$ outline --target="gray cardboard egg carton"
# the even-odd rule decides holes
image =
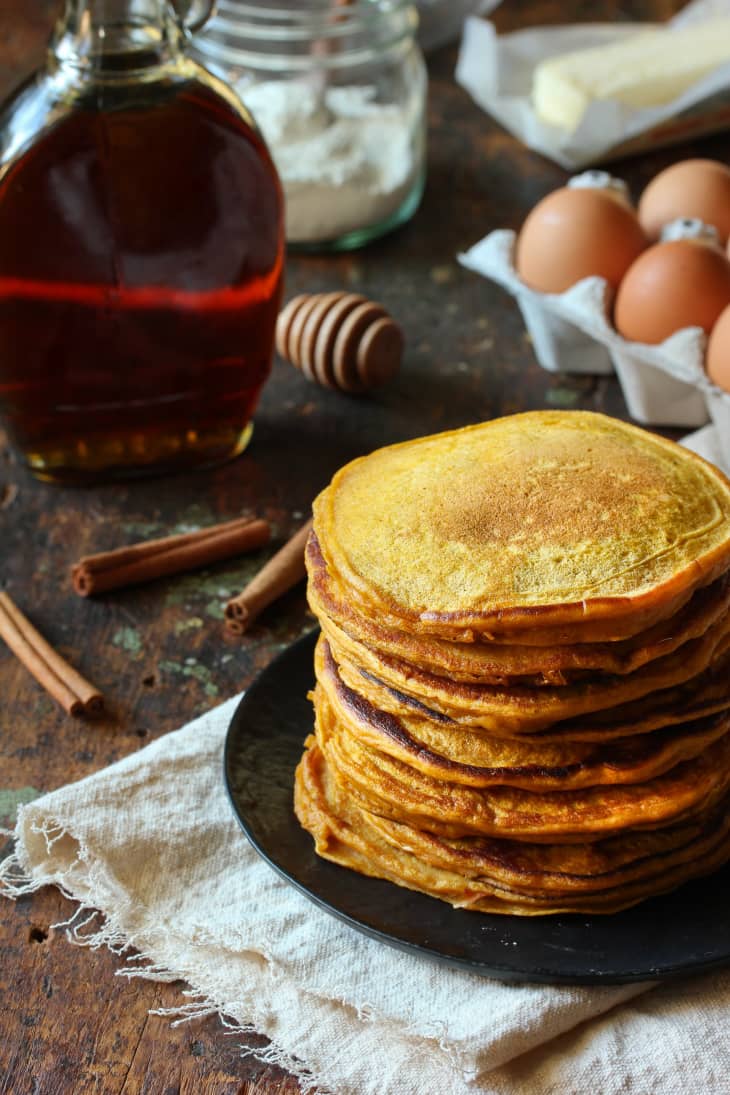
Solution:
[[[683,440],[685,444],[730,472],[730,396],[709,382],[703,366],[707,338],[701,328],[685,328],[657,346],[627,341],[616,332],[610,321],[612,294],[606,280],[589,276],[561,294],[539,293],[522,282],[514,267],[515,231],[495,230],[459,258],[462,265],[497,282],[515,297],[523,316],[539,364],[548,371],[604,375],[617,373],[630,416],[642,424],[693,428],[704,427]]]

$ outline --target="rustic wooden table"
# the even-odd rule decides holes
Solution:
[[[290,258],[287,271],[287,293],[347,286],[383,301],[406,329],[408,348],[403,372],[388,389],[370,398],[348,398],[311,386],[290,366],[277,362],[257,415],[254,439],[245,456],[215,471],[144,483],[82,490],[61,489],[36,482],[21,468],[5,438],[0,436],[0,581],[58,647],[110,697],[108,717],[94,725],[66,718],[4,648],[0,652],[0,825],[11,826],[17,804],[109,764],[246,686],[277,652],[312,625],[301,589],[283,600],[240,642],[223,636],[222,603],[260,565],[261,556],[87,602],[72,595],[67,572],[73,557],[193,522],[209,523],[249,511],[268,516],[283,537],[300,524],[312,498],[341,463],[381,444],[528,408],[579,407],[626,415],[615,380],[547,374],[537,367],[516,306],[501,290],[459,268],[454,255],[495,226],[518,226],[528,208],[565,178],[563,171],[526,150],[489,120],[452,81],[456,50],[447,48],[431,59],[429,183],[423,205],[409,226],[361,252],[335,258]],[[69,917],[73,907],[53,888],[16,902],[0,901],[0,1093],[50,1095],[88,1093],[295,1093],[297,1081],[240,1055],[240,1040],[226,1036],[216,1018],[172,1029],[168,1020],[147,1013],[178,1002],[181,985],[115,979],[118,960],[108,952],[77,949],[50,926]],[[56,5],[48,0],[0,0],[0,96],[39,60]],[[666,18],[681,6],[678,0],[603,0],[599,3],[528,0],[504,4],[495,19],[502,31],[543,22],[598,19]],[[616,167],[636,188],[677,156],[700,153],[727,160],[730,140],[723,135],[689,148],[663,150]]]

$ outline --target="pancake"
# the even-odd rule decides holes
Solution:
[[[632,849],[630,840],[604,841],[588,846],[577,860],[569,850],[554,845],[543,858],[539,849],[523,843],[502,854],[496,842],[472,845],[415,835],[409,827],[397,826],[357,807],[333,779],[320,748],[311,739],[295,774],[295,809],[301,824],[313,835],[318,855],[366,875],[387,879],[397,885],[417,890],[467,909],[501,914],[540,915],[575,912],[588,913],[612,913],[717,869],[730,858],[730,812],[725,808],[714,818],[637,838],[639,844]],[[581,885],[580,876],[558,870],[563,854],[568,865],[580,868],[589,885]],[[428,854],[424,854],[423,839],[431,841]]]
[[[560,721],[587,715],[637,700],[661,690],[677,686],[701,674],[730,646],[730,614],[726,614],[698,639],[691,640],[673,653],[653,661],[626,677],[603,676],[564,686],[544,686],[539,688],[469,684],[434,674],[417,666],[377,652],[352,639],[328,619],[321,620],[322,627],[344,680],[351,687],[368,695],[369,677],[425,704],[430,709],[468,725],[482,727],[499,736],[517,736],[539,732]]]
[[[325,641],[321,639],[314,659],[319,688],[323,691],[337,722],[362,743],[383,752],[433,778],[478,788],[502,785],[530,790],[561,790],[644,782],[699,754],[730,730],[730,711],[651,733],[604,743],[556,742],[499,738],[454,724],[446,726],[418,717],[396,716],[383,712],[348,687],[340,679]]]
[[[705,671],[681,685],[655,692],[640,700],[552,724],[546,729],[530,736],[531,741],[603,742],[651,732],[658,729],[692,721],[730,709],[730,652],[726,651]],[[407,717],[413,714],[445,727],[459,728],[460,722],[436,710],[419,700],[379,682],[373,675],[363,671],[350,675],[338,665],[338,674],[354,691],[363,693],[373,705],[384,712]]]
[[[315,738],[337,780],[356,804],[374,813],[449,837],[478,834],[543,843],[587,841],[625,829],[658,828],[689,817],[723,796],[730,784],[730,736],[725,735],[705,749],[700,756],[677,764],[667,772],[645,783],[592,787],[568,791],[538,792],[500,785],[478,788],[433,778],[386,753],[374,749],[353,737],[337,720],[323,692],[315,694]]]
[[[542,645],[621,640],[636,635],[677,613],[697,589],[711,582],[730,567],[730,480],[687,449],[623,422],[587,412],[531,412],[381,449],[342,468],[314,503],[314,528],[328,569],[357,605],[359,614],[405,631],[461,641],[482,638]]]
[[[531,686],[567,684],[599,671],[615,675],[629,674],[651,661],[668,655],[688,641],[700,637],[726,614],[730,606],[730,576],[726,573],[709,585],[697,591],[679,613],[630,639],[611,643],[589,643],[540,647],[492,642],[452,642],[427,635],[414,635],[387,626],[379,619],[368,619],[361,615],[342,587],[331,576],[324,561],[317,538],[314,534],[307,545],[308,597],[311,609],[317,617],[331,620],[347,638],[366,645],[375,651],[464,683],[487,683],[509,686],[523,684]]]
[[[514,892],[528,895],[602,892],[630,883],[644,882],[692,859],[700,851],[700,845],[714,844],[719,829],[726,831],[730,826],[724,819],[728,802],[693,819],[665,829],[626,834],[590,843],[544,845],[477,837],[450,839],[427,833],[370,813],[366,815],[367,824],[395,848],[406,848],[424,863],[460,874],[467,879],[487,877]]]

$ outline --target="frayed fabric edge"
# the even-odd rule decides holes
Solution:
[[[13,900],[36,892],[48,883],[42,879],[32,879],[26,872],[17,855],[17,851],[13,851],[0,862],[0,895]],[[2,830],[2,835],[15,836],[6,830]]]
[[[191,986],[182,993],[190,1002],[167,1008],[150,1009],[149,1014],[169,1018],[173,1027],[217,1015],[220,1023],[231,1036],[263,1035],[254,1024],[238,1021],[228,1015],[224,1006],[198,989],[186,975],[172,971],[136,945],[131,937],[109,916],[97,908],[85,904],[56,878],[33,878],[25,868],[18,853],[17,832],[2,830],[1,834],[16,840],[16,848],[0,862],[0,896],[13,900],[32,894],[49,885],[55,885],[67,899],[76,903],[76,908],[71,917],[51,926],[65,931],[67,939],[73,944],[94,950],[105,946],[117,956],[124,956],[126,965],[115,972],[115,976],[152,980],[169,983],[183,979]],[[264,1047],[239,1046],[241,1059],[254,1058],[263,1064],[280,1067],[295,1076],[305,1095],[338,1095],[335,1091],[316,1078],[303,1062],[293,1057],[271,1038]]]
[[[149,1013],[172,1019],[171,1026],[177,1027],[193,1021],[201,1020],[217,1015],[221,1024],[229,1035],[234,1036],[254,1035],[262,1036],[261,1032],[254,1024],[241,1022],[231,1018],[216,1002],[191,988],[183,992],[183,996],[201,998],[174,1007],[153,1009]],[[263,1064],[275,1066],[283,1069],[295,1076],[301,1087],[304,1095],[315,1092],[319,1095],[338,1095],[335,1091],[318,1080],[301,1060],[291,1056],[274,1039],[269,1039],[268,1045],[261,1047],[239,1046],[241,1059],[253,1058]],[[129,975],[135,976],[131,970]]]

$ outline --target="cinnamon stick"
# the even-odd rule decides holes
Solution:
[[[193,532],[147,541],[119,549],[82,558],[72,569],[72,580],[75,591],[82,596],[88,596],[205,566],[262,546],[270,540],[270,525],[265,521],[260,519],[241,518]]]
[[[226,630],[235,635],[243,634],[265,608],[293,587],[305,577],[304,549],[312,524],[311,519],[271,558],[241,593],[229,601],[225,608]]]
[[[39,682],[63,707],[71,715],[98,712],[103,705],[103,698],[99,691],[58,654],[54,649],[39,633],[6,593],[0,591],[0,635],[19,660]]]

